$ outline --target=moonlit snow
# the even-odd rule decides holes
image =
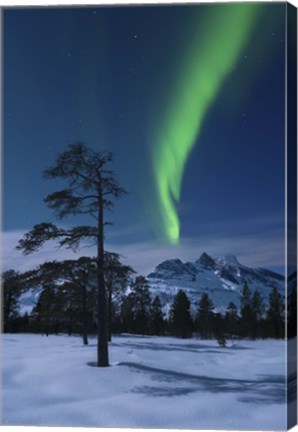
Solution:
[[[148,337],[128,335],[114,337],[110,347],[110,368],[99,368],[92,366],[96,358],[96,340],[92,337],[88,346],[83,346],[81,338],[74,336],[46,336],[26,334],[7,334],[2,336],[3,406],[3,425],[72,426],[156,428],[281,430],[286,428],[285,381],[285,342],[273,340],[230,342],[226,348],[220,348],[215,341],[193,339],[183,340],[170,337]]]

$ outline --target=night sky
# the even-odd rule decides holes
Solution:
[[[130,193],[115,204],[114,212],[106,216],[114,225],[106,232],[106,245],[109,250],[122,253],[127,262],[141,272],[147,273],[164,258],[177,257],[194,261],[204,251],[213,255],[235,254],[244,265],[270,268],[284,273],[284,233],[285,75],[285,3],[161,6],[26,8],[4,9],[3,60],[4,86],[3,152],[4,174],[3,211],[4,265],[21,265],[21,258],[12,251],[13,242],[23,233],[42,221],[55,221],[43,201],[47,194],[62,187],[61,183],[42,180],[42,170],[53,164],[58,153],[63,152],[68,144],[80,139],[93,149],[113,151],[114,156],[113,168],[119,183]],[[83,222],[66,218],[64,225]]]

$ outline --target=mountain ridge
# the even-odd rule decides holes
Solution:
[[[163,311],[168,315],[175,296],[179,290],[183,290],[187,295],[191,303],[191,308],[194,313],[197,308],[198,303],[203,293],[207,293],[214,305],[214,310],[220,312],[224,313],[231,301],[240,309],[241,293],[245,281],[252,292],[256,289],[258,289],[263,299],[265,305],[269,303],[269,295],[273,287],[277,288],[278,292],[284,297],[285,293],[285,277],[268,269],[260,268],[252,268],[245,266],[240,263],[235,255],[231,255],[212,257],[205,252],[194,262],[188,261],[184,263],[178,258],[165,260],[156,266],[153,272],[149,273],[147,277],[149,288],[152,298],[158,295],[162,305]],[[29,289],[21,295],[20,302],[20,310],[21,314],[28,313],[30,314],[39,297],[42,288],[38,289]],[[291,283],[294,287],[295,280]]]
[[[154,271],[150,273],[147,277],[152,295],[159,295],[165,312],[169,312],[170,305],[178,291],[182,288],[189,297],[193,309],[195,308],[203,293],[207,293],[213,302],[216,310],[220,312],[224,312],[231,301],[239,308],[240,307],[241,293],[245,282],[247,283],[251,291],[258,289],[263,299],[265,305],[269,303],[269,295],[273,287],[276,288],[281,295],[284,296],[285,286],[285,277],[268,269],[260,268],[252,268],[245,266],[240,263],[235,255],[231,255],[212,257],[204,251],[199,258],[193,262],[183,262],[178,258],[166,260],[157,265]]]

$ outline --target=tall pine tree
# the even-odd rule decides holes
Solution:
[[[202,338],[206,338],[211,337],[214,331],[214,315],[212,311],[214,307],[212,302],[209,297],[207,293],[203,293],[199,302],[198,307],[197,313],[195,321],[197,330],[199,334]]]
[[[269,307],[267,311],[267,320],[269,327],[270,336],[278,339],[280,338],[284,338],[285,336],[284,310],[284,306],[282,298],[275,286],[270,293],[269,298]]]
[[[253,333],[252,328],[253,322],[252,299],[252,295],[250,290],[246,281],[245,280],[241,296],[241,306],[240,313],[241,317],[240,322],[241,333],[242,337],[248,337],[253,338]]]
[[[191,337],[192,329],[192,321],[190,313],[190,302],[187,296],[183,290],[179,290],[177,294],[174,299],[171,309],[170,314],[170,326],[172,331],[174,335],[184,338],[188,338]]]
[[[238,336],[239,334],[239,318],[238,314],[237,307],[233,302],[230,302],[227,309],[225,316],[225,325],[227,333],[232,336]]]
[[[44,201],[50,209],[54,210],[56,216],[59,220],[69,216],[87,216],[92,224],[76,226],[70,228],[58,227],[51,223],[45,222],[37,225],[19,241],[18,248],[27,254],[37,251],[46,241],[56,240],[60,246],[77,250],[82,241],[88,241],[96,246],[96,267],[97,293],[96,297],[97,309],[97,366],[102,367],[109,366],[108,343],[108,322],[107,295],[104,277],[104,228],[107,222],[105,218],[105,211],[112,208],[114,199],[122,196],[125,192],[115,179],[113,171],[107,167],[112,161],[112,153],[96,152],[80,141],[69,146],[67,150],[60,154],[57,159],[55,165],[45,170],[44,179],[60,179],[66,182],[66,187],[47,196]]]
[[[259,291],[256,289],[253,294],[251,302],[252,319],[251,330],[251,337],[254,339],[260,336],[261,332],[261,321],[263,309],[263,302]]]
[[[159,296],[157,294],[153,300],[151,305],[150,312],[150,334],[161,336],[164,333],[165,327],[164,315],[162,311],[162,307]]]
[[[151,296],[150,298],[149,286],[146,278],[142,276],[137,276],[131,287],[131,291],[128,296],[124,297],[121,308],[121,320],[125,331],[141,334],[149,334],[150,323]]]

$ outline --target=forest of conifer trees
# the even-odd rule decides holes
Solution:
[[[182,338],[198,337],[204,339],[216,339],[220,345],[225,346],[227,339],[242,338],[256,339],[261,338],[272,338],[281,339],[285,337],[285,309],[284,300],[274,287],[269,294],[269,305],[265,304],[258,291],[252,292],[246,282],[242,288],[240,309],[232,301],[224,313],[218,313],[207,293],[203,293],[195,309],[191,304],[185,292],[181,290],[176,294],[167,315],[163,311],[159,296],[151,297],[147,279],[142,276],[136,276],[132,268],[122,265],[118,255],[106,253],[105,258],[105,265],[107,269],[105,275],[108,288],[109,340],[113,334],[128,333],[146,335],[171,335]],[[3,273],[3,298],[4,312],[3,316],[4,332],[32,332],[46,335],[60,333],[81,335],[84,343],[88,344],[88,334],[96,334],[96,301],[95,294],[96,278],[93,259],[81,257],[78,261],[52,262],[39,266],[36,270],[21,274],[11,270]],[[18,312],[19,300],[22,293],[34,284],[39,292],[38,300],[31,313],[20,316]],[[287,319],[288,337],[294,337],[297,321],[296,294],[294,290],[289,297]]]

